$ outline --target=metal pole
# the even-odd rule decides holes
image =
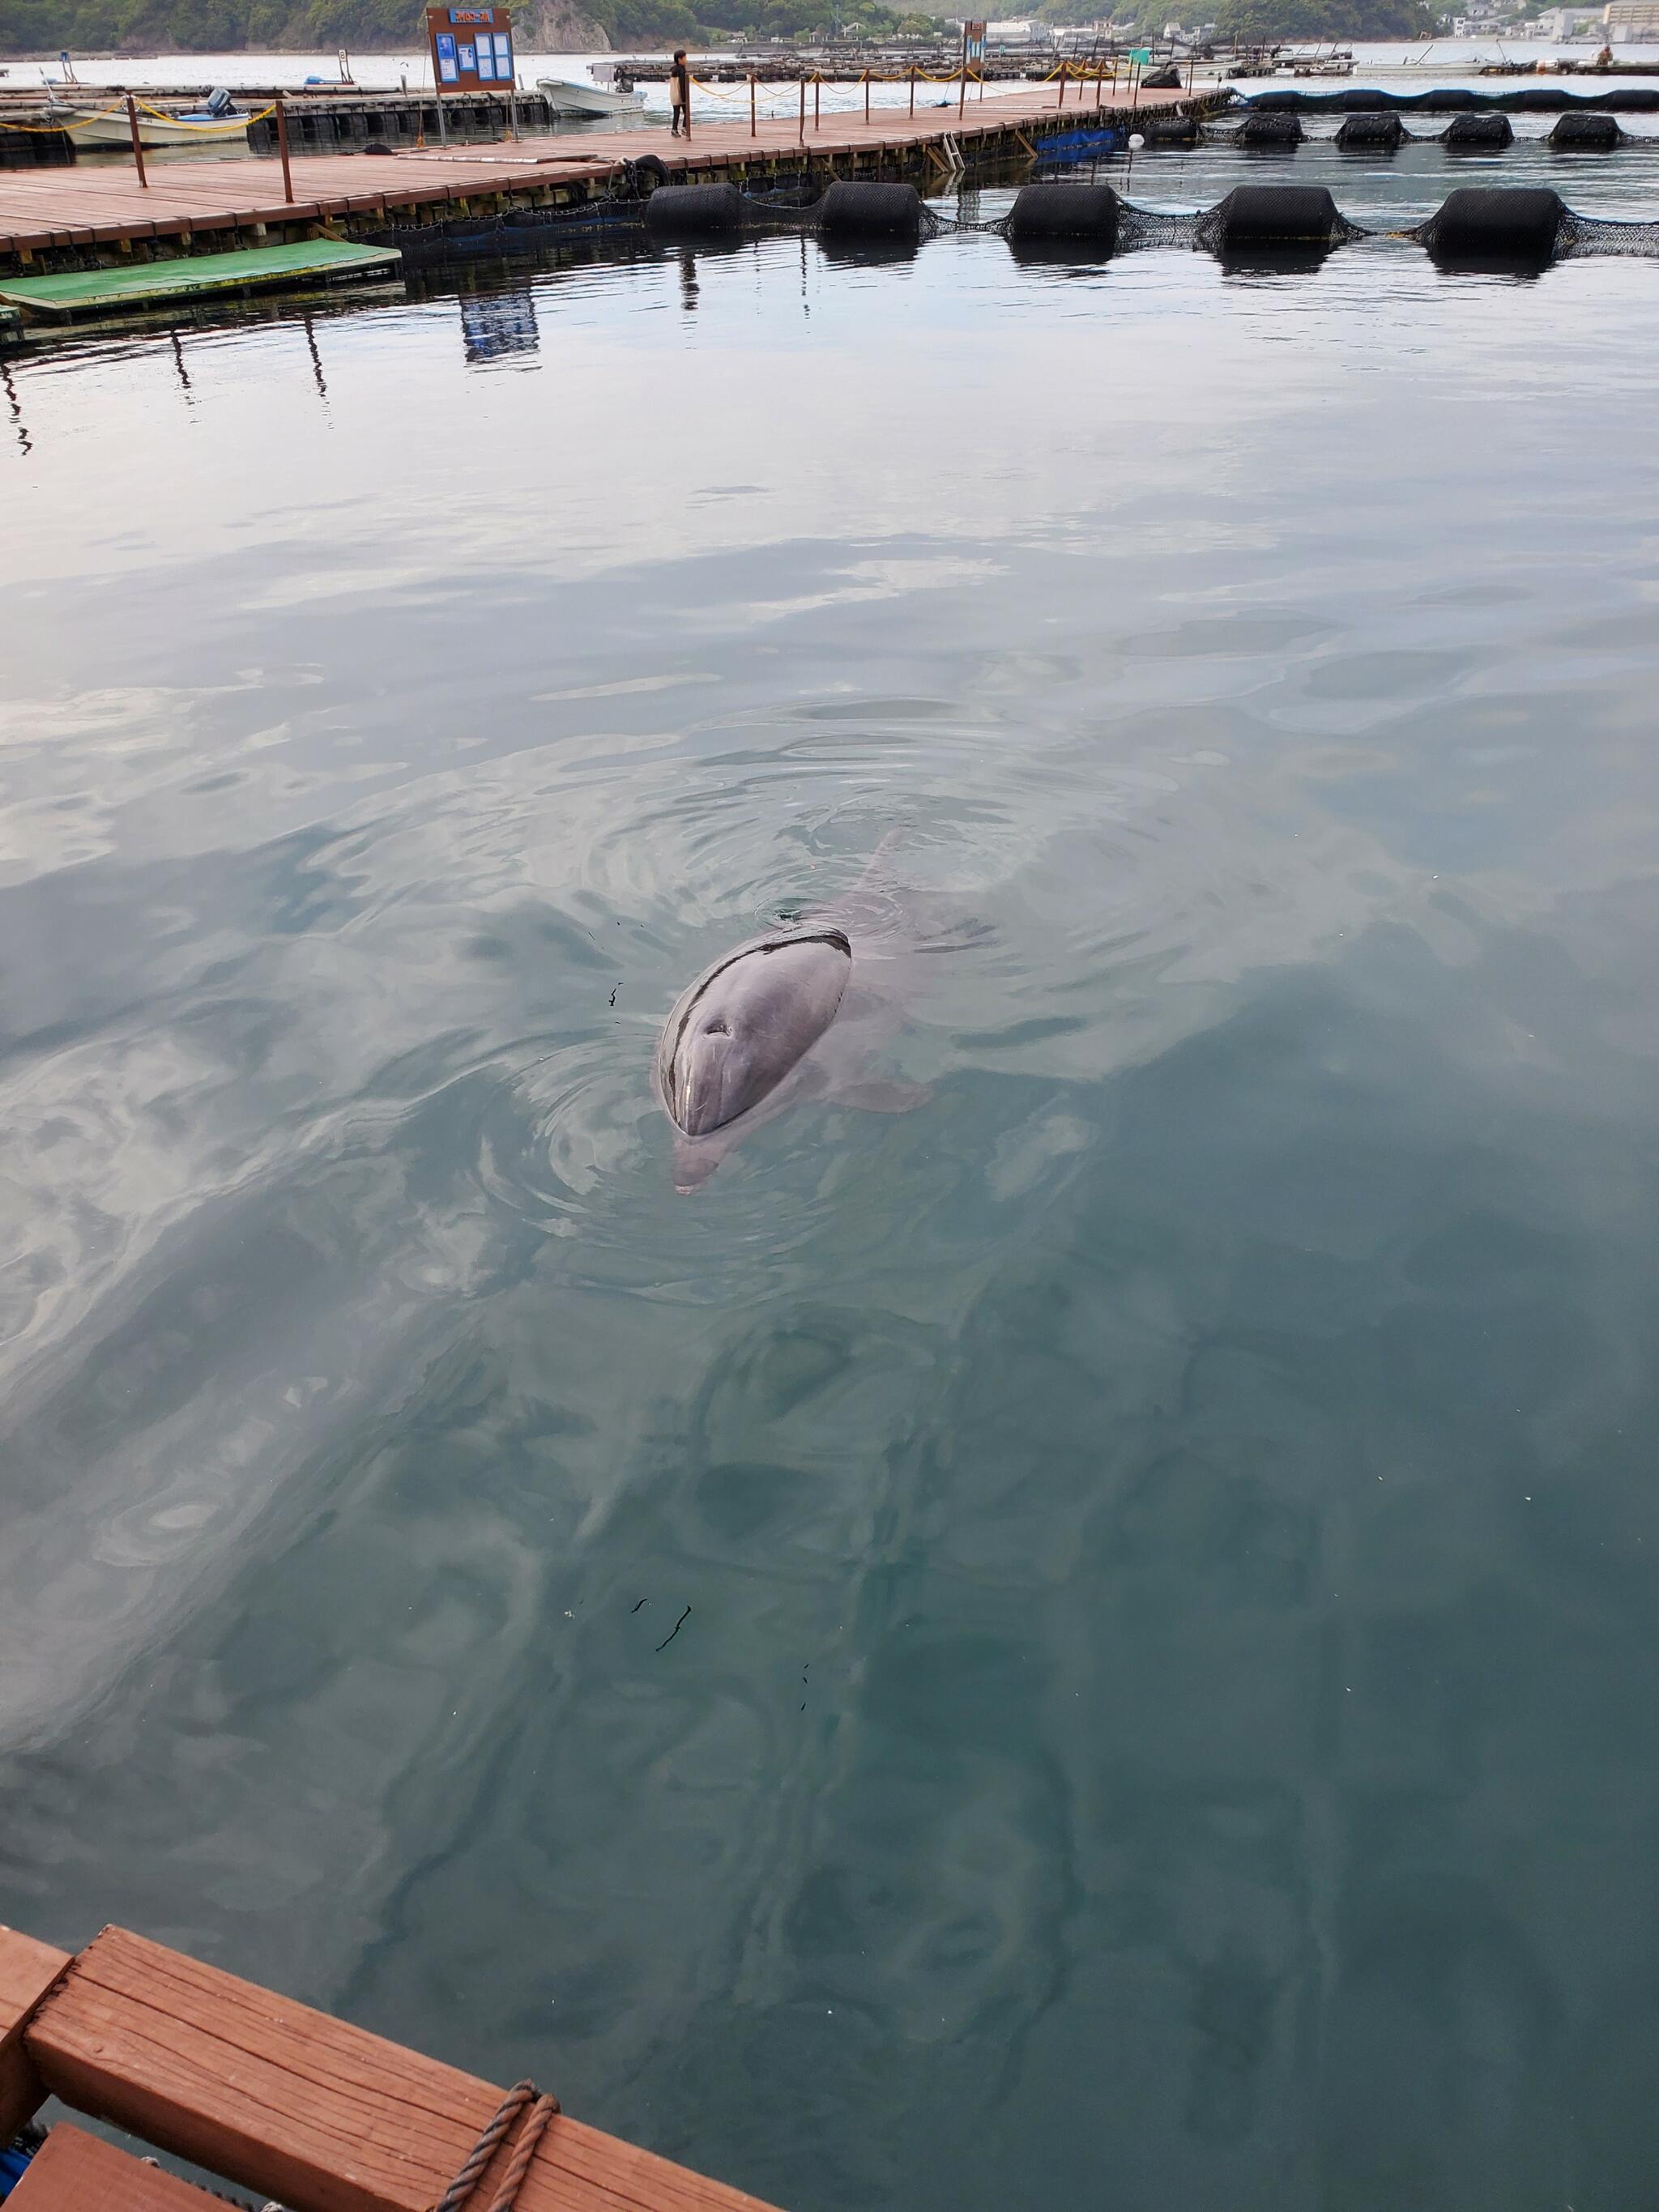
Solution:
[[[963,33],[961,67],[961,77],[958,107],[959,124],[964,112],[967,78],[968,35],[965,21]]]
[[[520,137],[517,106],[517,84],[516,72],[509,88],[509,123],[511,137],[516,143]]]
[[[865,120],[867,125],[870,121],[870,74],[867,68],[863,71],[865,95]]]
[[[1096,104],[1097,112],[1100,111],[1102,105],[1103,78],[1103,68],[1097,60],[1096,68],[1096,88],[1097,91]]]
[[[915,65],[912,64],[909,78],[909,115],[914,119],[916,77]]]
[[[132,149],[139,184],[142,189],[148,189],[137,115],[133,95],[129,92],[126,100]]]
[[[805,135],[806,80],[803,73],[800,81],[799,118],[799,142],[804,144]]]
[[[434,68],[434,96],[436,100],[440,141],[441,144],[447,147],[448,143],[447,120],[441,77],[438,72]]]
[[[1057,107],[1063,108],[1064,98],[1067,78],[1068,63],[1063,59],[1060,65]]]
[[[750,75],[751,139],[757,137],[757,97],[755,72],[751,70]]]
[[[293,204],[295,198],[292,185],[289,138],[284,100],[279,97],[275,100],[277,143],[283,173],[285,204]]]
[[[821,129],[821,90],[822,80],[820,73],[815,71],[814,79],[814,128],[816,131]]]

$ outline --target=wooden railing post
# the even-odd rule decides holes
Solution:
[[[24,2034],[37,2008],[72,1963],[72,1955],[0,1925],[0,2144],[9,2143],[48,2095],[25,2048]]]
[[[751,139],[755,138],[757,134],[757,81],[755,73],[752,70],[750,73],[750,78]]]
[[[132,149],[140,187],[147,190],[147,178],[142,148],[141,136],[134,96],[129,92],[126,101]]]
[[[292,205],[295,199],[291,175],[289,144],[284,102],[280,96],[275,100],[277,141],[283,175],[285,204]]]

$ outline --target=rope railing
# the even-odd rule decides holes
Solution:
[[[125,112],[123,103],[118,102],[108,107],[78,115],[74,119],[41,125],[29,125],[0,119],[0,129],[32,135],[59,136],[88,128],[104,117]]]
[[[125,114],[125,101],[118,101],[108,106],[90,111],[78,111],[59,121],[38,125],[0,118],[0,130],[33,135],[58,136],[84,131],[102,119]],[[190,131],[192,135],[226,136],[244,132],[251,125],[264,120],[276,112],[275,101],[259,112],[224,124],[195,125],[141,100],[135,103],[141,112],[174,128]]]

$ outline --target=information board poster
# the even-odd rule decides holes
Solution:
[[[504,8],[462,8],[431,7],[426,12],[434,82],[441,91],[465,91],[485,88],[495,89],[514,85],[515,71],[510,9]]]

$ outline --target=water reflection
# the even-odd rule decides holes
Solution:
[[[540,338],[534,295],[528,286],[462,294],[459,301],[465,360],[470,366],[480,366],[540,352]],[[516,367],[527,365],[515,359]]]

